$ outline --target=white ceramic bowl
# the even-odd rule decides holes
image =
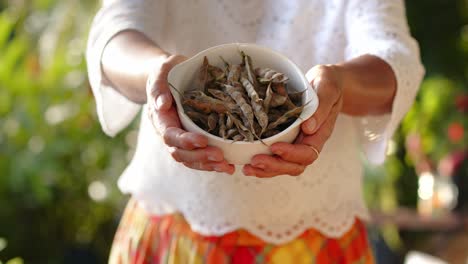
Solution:
[[[176,65],[169,73],[168,77],[168,81],[181,92],[190,89],[199,68],[202,64],[205,55],[208,59],[210,64],[221,67],[223,64],[219,56],[221,56],[230,63],[241,63],[240,50],[244,51],[247,55],[251,56],[254,68],[259,67],[266,67],[271,68],[286,74],[289,78],[289,89],[293,88],[299,91],[307,90],[303,95],[303,102],[308,102],[298,119],[286,129],[278,134],[269,138],[263,139],[263,143],[259,141],[249,142],[234,142],[231,140],[226,140],[208,133],[195,124],[184,112],[181,102],[180,94],[172,89],[171,90],[177,104],[178,112],[182,125],[187,131],[199,133],[205,135],[208,139],[209,145],[217,147],[223,151],[225,159],[232,164],[241,165],[250,163],[252,157],[257,154],[271,154],[269,146],[277,142],[293,142],[300,130],[300,124],[305,120],[312,116],[318,106],[318,100],[317,96],[302,72],[293,62],[283,55],[271,49],[254,44],[233,43],[212,47],[201,52],[180,64]]]

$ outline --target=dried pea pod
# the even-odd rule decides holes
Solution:
[[[229,66],[229,70],[227,78],[227,84],[232,85],[237,82],[239,82],[239,80],[242,70],[241,66],[236,64],[234,64]]]
[[[262,83],[270,83],[268,82],[277,83],[284,83],[288,82],[289,79],[285,74],[281,73],[269,68],[259,68],[255,69],[255,71],[256,75],[257,74],[259,82]]]
[[[236,135],[239,135],[239,132],[237,128],[232,128],[228,130],[227,129],[227,133],[226,137],[228,138],[232,138]]]
[[[266,90],[265,100],[263,102],[264,109],[267,114],[268,114],[271,106],[271,102],[273,97],[273,92],[271,88],[271,84],[270,82]]]
[[[219,81],[226,77],[225,71],[224,71],[220,68],[212,65],[208,65],[208,70],[209,74],[213,77],[214,81]]]
[[[209,127],[208,126],[208,118],[206,115],[199,112],[187,110],[185,112],[188,117],[192,120],[198,124],[200,124],[205,128]]]
[[[288,98],[285,96],[279,94],[273,93],[270,106],[273,107],[278,107],[283,105],[287,102]]]
[[[247,127],[251,127],[253,126],[254,118],[253,110],[251,105],[247,102],[243,96],[243,94],[235,87],[231,85],[225,84],[223,86],[226,91],[237,104],[240,108],[243,115],[246,119],[242,121],[244,121],[244,125]]]
[[[303,110],[303,106],[299,107],[297,107],[293,109],[288,111],[275,121],[269,124],[267,130],[268,131],[272,130],[285,123],[291,118],[294,117],[298,117],[302,111]]]
[[[218,114],[213,112],[209,114],[207,122],[208,124],[208,132],[214,131],[216,129],[218,121]]]
[[[243,85],[251,99],[251,105],[255,116],[261,128],[261,132],[259,133],[254,133],[257,135],[261,135],[268,125],[268,117],[264,109],[263,108],[263,100],[259,98],[259,97],[253,86],[250,82],[250,81],[243,77],[241,77],[241,81]]]
[[[200,68],[199,67],[198,77],[195,81],[195,89],[203,91],[205,91],[206,84],[208,83],[209,79],[211,76],[208,71],[209,63],[207,57],[205,56],[202,64]]]
[[[219,129],[218,131],[218,135],[224,139],[226,139],[227,135],[226,130],[225,114],[221,113],[218,117],[218,125]]]
[[[244,139],[244,137],[240,134],[236,134],[238,135],[233,136],[232,140],[235,142],[239,141],[243,141]]]
[[[208,89],[208,93],[210,94],[214,97],[218,99],[228,103],[234,104],[236,103],[229,95],[224,92],[220,90],[214,89]]]
[[[303,92],[288,94],[286,87],[288,80],[288,76],[269,68],[258,68],[254,70],[251,57],[241,51],[242,64],[230,64],[221,57],[224,64],[224,69],[209,64],[209,60],[205,57],[194,82],[195,89],[184,93],[182,102],[185,111],[192,120],[205,130],[213,134],[227,139],[251,141],[273,136],[280,132],[296,119],[302,110],[301,102]]]
[[[183,104],[191,107],[196,110],[207,114],[213,112],[220,113],[224,113],[228,112],[232,109],[236,108],[236,105],[229,104],[220,100],[210,97],[205,94],[201,92],[200,96],[188,98],[183,99]]]
[[[250,142],[253,142],[254,138],[254,136],[252,132],[252,130],[250,130],[242,124],[242,122],[234,116],[232,115],[230,115],[232,120],[233,120],[234,125],[237,127],[238,131],[244,138],[246,140]]]
[[[302,104],[302,99],[303,95],[306,90],[303,90],[303,91],[291,93],[289,95],[290,100],[294,103],[294,105],[298,106]]]
[[[280,105],[286,105],[287,109],[290,110],[295,108],[296,106],[291,100],[288,93],[284,83],[279,83],[274,85],[274,89],[278,95],[284,96],[285,97],[285,101]]]

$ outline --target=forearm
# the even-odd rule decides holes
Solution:
[[[111,39],[104,50],[101,62],[102,64],[103,73],[106,77],[113,85],[113,87],[130,100],[134,102],[142,104],[146,102],[146,83],[148,76],[150,70],[162,65],[169,55],[143,34],[136,31],[129,30],[121,32]]]
[[[369,55],[365,55],[335,66],[341,76],[343,91],[343,101],[342,112],[353,116],[376,115],[387,113],[392,110],[392,105],[396,90],[397,85],[394,73],[390,66],[384,61],[377,57]]]

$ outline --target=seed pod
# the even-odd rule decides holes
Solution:
[[[287,107],[288,110],[294,109],[296,106],[291,100],[288,93],[284,83],[279,83],[274,85],[274,90],[278,95],[283,96],[285,97],[285,101],[280,105],[284,105],[283,104]]]
[[[277,83],[273,85],[273,89],[274,91],[275,92],[280,95],[284,96],[288,96],[288,93],[286,88],[284,84],[282,83]]]
[[[296,117],[298,117],[302,111],[303,107],[302,105],[301,107],[297,107],[291,110],[290,110],[284,114],[278,119],[272,123],[270,123],[267,129],[267,131],[268,131],[272,130],[281,125],[287,122],[289,118]]]
[[[218,126],[219,128],[218,135],[224,139],[226,139],[226,129],[225,114],[219,114],[218,117]]]
[[[263,103],[264,109],[267,114],[268,114],[270,109],[271,103],[273,96],[273,92],[271,88],[271,83],[269,83],[268,87],[267,87],[265,99]]]
[[[263,108],[263,100],[259,98],[259,97],[253,86],[250,82],[250,81],[243,77],[241,77],[241,81],[243,85],[251,99],[251,103],[254,114],[258,122],[261,127],[262,128],[260,133],[255,133],[255,135],[259,135],[265,130],[268,125],[268,117],[266,113]]]
[[[226,77],[225,72],[221,69],[217,67],[212,65],[208,65],[208,70],[209,74],[213,77],[214,81],[219,81]]]
[[[209,79],[211,76],[208,72],[209,63],[207,58],[205,55],[202,66],[199,68],[198,77],[195,81],[195,87],[197,90],[204,91],[205,89],[206,84],[207,84]]]
[[[220,90],[212,89],[208,89],[208,93],[209,93],[214,97],[218,99],[228,103],[234,104],[236,103],[229,95],[224,92]]]
[[[226,84],[224,85],[223,86],[226,91],[237,104],[240,108],[243,115],[246,119],[242,121],[244,121],[244,125],[247,127],[252,127],[254,121],[254,117],[253,110],[251,106],[245,99],[240,91],[235,87],[231,85]]]
[[[263,133],[266,129],[266,126],[265,128],[261,127],[262,126],[258,123],[256,122],[254,123],[253,132],[254,136],[258,139],[261,140],[261,137]],[[268,118],[267,115],[266,118]]]
[[[228,115],[226,119],[226,128],[229,129],[233,128],[233,122],[230,116]]]
[[[269,137],[278,133],[292,123],[302,110],[302,92],[289,95],[286,88],[288,78],[284,74],[269,68],[258,68],[254,70],[251,57],[241,51],[242,64],[230,64],[221,57],[225,68],[211,65],[205,56],[203,62],[198,71],[193,90],[187,91],[182,95],[182,104],[187,115],[198,125],[203,129],[217,136],[227,139],[250,141],[257,139],[262,142],[262,138]]]
[[[264,101],[260,98],[253,85],[245,76],[241,76],[240,81],[250,98],[252,102],[261,102]]]
[[[304,93],[307,90],[303,90],[303,91],[291,93],[290,92],[289,97],[294,104],[294,105],[298,106],[302,105],[302,97]]]
[[[235,136],[235,135],[239,135],[238,129],[236,128],[232,128],[228,130],[227,133],[227,138],[231,138]]]
[[[240,65],[234,64],[229,66],[229,72],[227,78],[227,84],[232,85],[237,82],[239,82],[239,80],[241,73],[242,69]]]
[[[210,115],[208,117],[208,132],[214,131],[216,128],[218,121],[218,114],[213,112],[214,113],[210,113]]]
[[[208,117],[205,115],[201,113],[194,111],[189,110],[185,110],[185,112],[189,118],[195,122],[196,123],[203,126],[203,128],[207,128],[208,126]]]
[[[235,142],[242,141],[244,140],[244,137],[242,135],[238,134],[234,136],[233,136],[232,140]]]
[[[251,130],[250,130],[242,124],[242,122],[234,116],[232,115],[230,115],[232,120],[233,120],[234,125],[237,127],[238,131],[244,138],[246,140],[253,143],[254,137],[252,133]]]
[[[284,83],[288,82],[289,78],[285,75],[272,69],[268,68],[258,68],[254,70],[256,71],[255,72],[259,78],[259,82],[264,83],[270,83],[268,82],[277,83]]]
[[[196,110],[207,114],[212,112],[221,113],[226,113],[230,111],[232,109],[236,108],[236,105],[229,104],[220,100],[210,97],[205,94],[201,92],[198,97],[192,98],[187,98],[183,100],[183,104],[191,107]]]

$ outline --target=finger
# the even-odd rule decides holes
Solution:
[[[185,131],[179,127],[168,127],[163,135],[165,143],[169,146],[176,147],[182,149],[188,150],[192,150],[196,148],[203,148],[207,147],[208,143],[208,139],[204,136],[200,134]]]
[[[332,112],[328,119],[326,120],[318,131],[312,135],[305,135],[300,143],[310,146],[312,146],[318,150],[320,153],[322,150],[324,145],[333,133],[337,117],[338,117],[338,111],[339,107],[337,106],[338,107],[332,109]]]
[[[225,161],[221,161],[223,162],[206,162],[182,163],[187,167],[193,169],[205,171],[213,171],[222,172],[233,175],[235,168],[233,165],[229,164]]]
[[[305,166],[301,164],[298,164],[286,161],[277,156],[265,155],[255,155],[252,159],[250,166],[259,169],[263,170],[265,173],[261,175],[289,175],[296,176],[301,174],[305,170]]]
[[[148,95],[148,101],[152,101],[152,102],[157,110],[167,110],[172,106],[173,100],[169,87],[167,78],[170,71],[174,66],[187,59],[186,57],[178,55],[174,55],[169,57],[168,57],[166,61],[162,64],[158,71],[155,72],[149,76],[147,85]]]
[[[317,94],[319,101],[319,105],[316,111],[312,117],[302,123],[301,127],[303,132],[306,134],[312,134],[316,132],[325,121],[331,110],[334,105],[340,100],[341,94],[340,88],[335,83],[330,81],[326,78],[326,74],[322,71],[318,70],[314,72],[318,72],[315,77],[312,81],[311,84]]]
[[[173,98],[168,85],[167,80],[158,80],[154,83],[153,87],[154,87],[151,91],[151,97],[149,98],[153,98],[155,105],[156,109],[160,111],[164,111],[169,109],[173,104]]]
[[[153,80],[151,76],[148,80],[147,88],[148,92],[147,96],[149,105],[150,103],[156,109],[160,111],[164,111],[169,109],[172,106],[173,102],[172,94],[171,94],[166,77],[157,77],[161,79]]]
[[[166,130],[171,127],[175,127],[180,128],[181,126],[180,120],[176,109],[173,105],[169,110],[165,111],[159,111],[155,109],[156,108],[150,106],[149,108],[148,106],[148,113],[151,120],[155,128],[161,135],[165,134]]]
[[[301,144],[292,144],[281,142],[271,145],[271,151],[282,159],[286,161],[303,165],[309,165],[315,161],[318,157],[318,155],[309,145]]]
[[[247,176],[252,176],[260,178],[271,178],[277,176],[279,176],[272,172],[268,172],[263,170],[264,169],[257,168],[250,165],[245,165],[242,170],[244,175]]]
[[[213,147],[208,146],[208,147],[200,149],[188,150],[182,149],[175,147],[170,147],[169,152],[175,161],[179,162],[186,163],[191,163],[208,162],[212,161],[219,162],[224,160],[223,153],[219,148]]]

